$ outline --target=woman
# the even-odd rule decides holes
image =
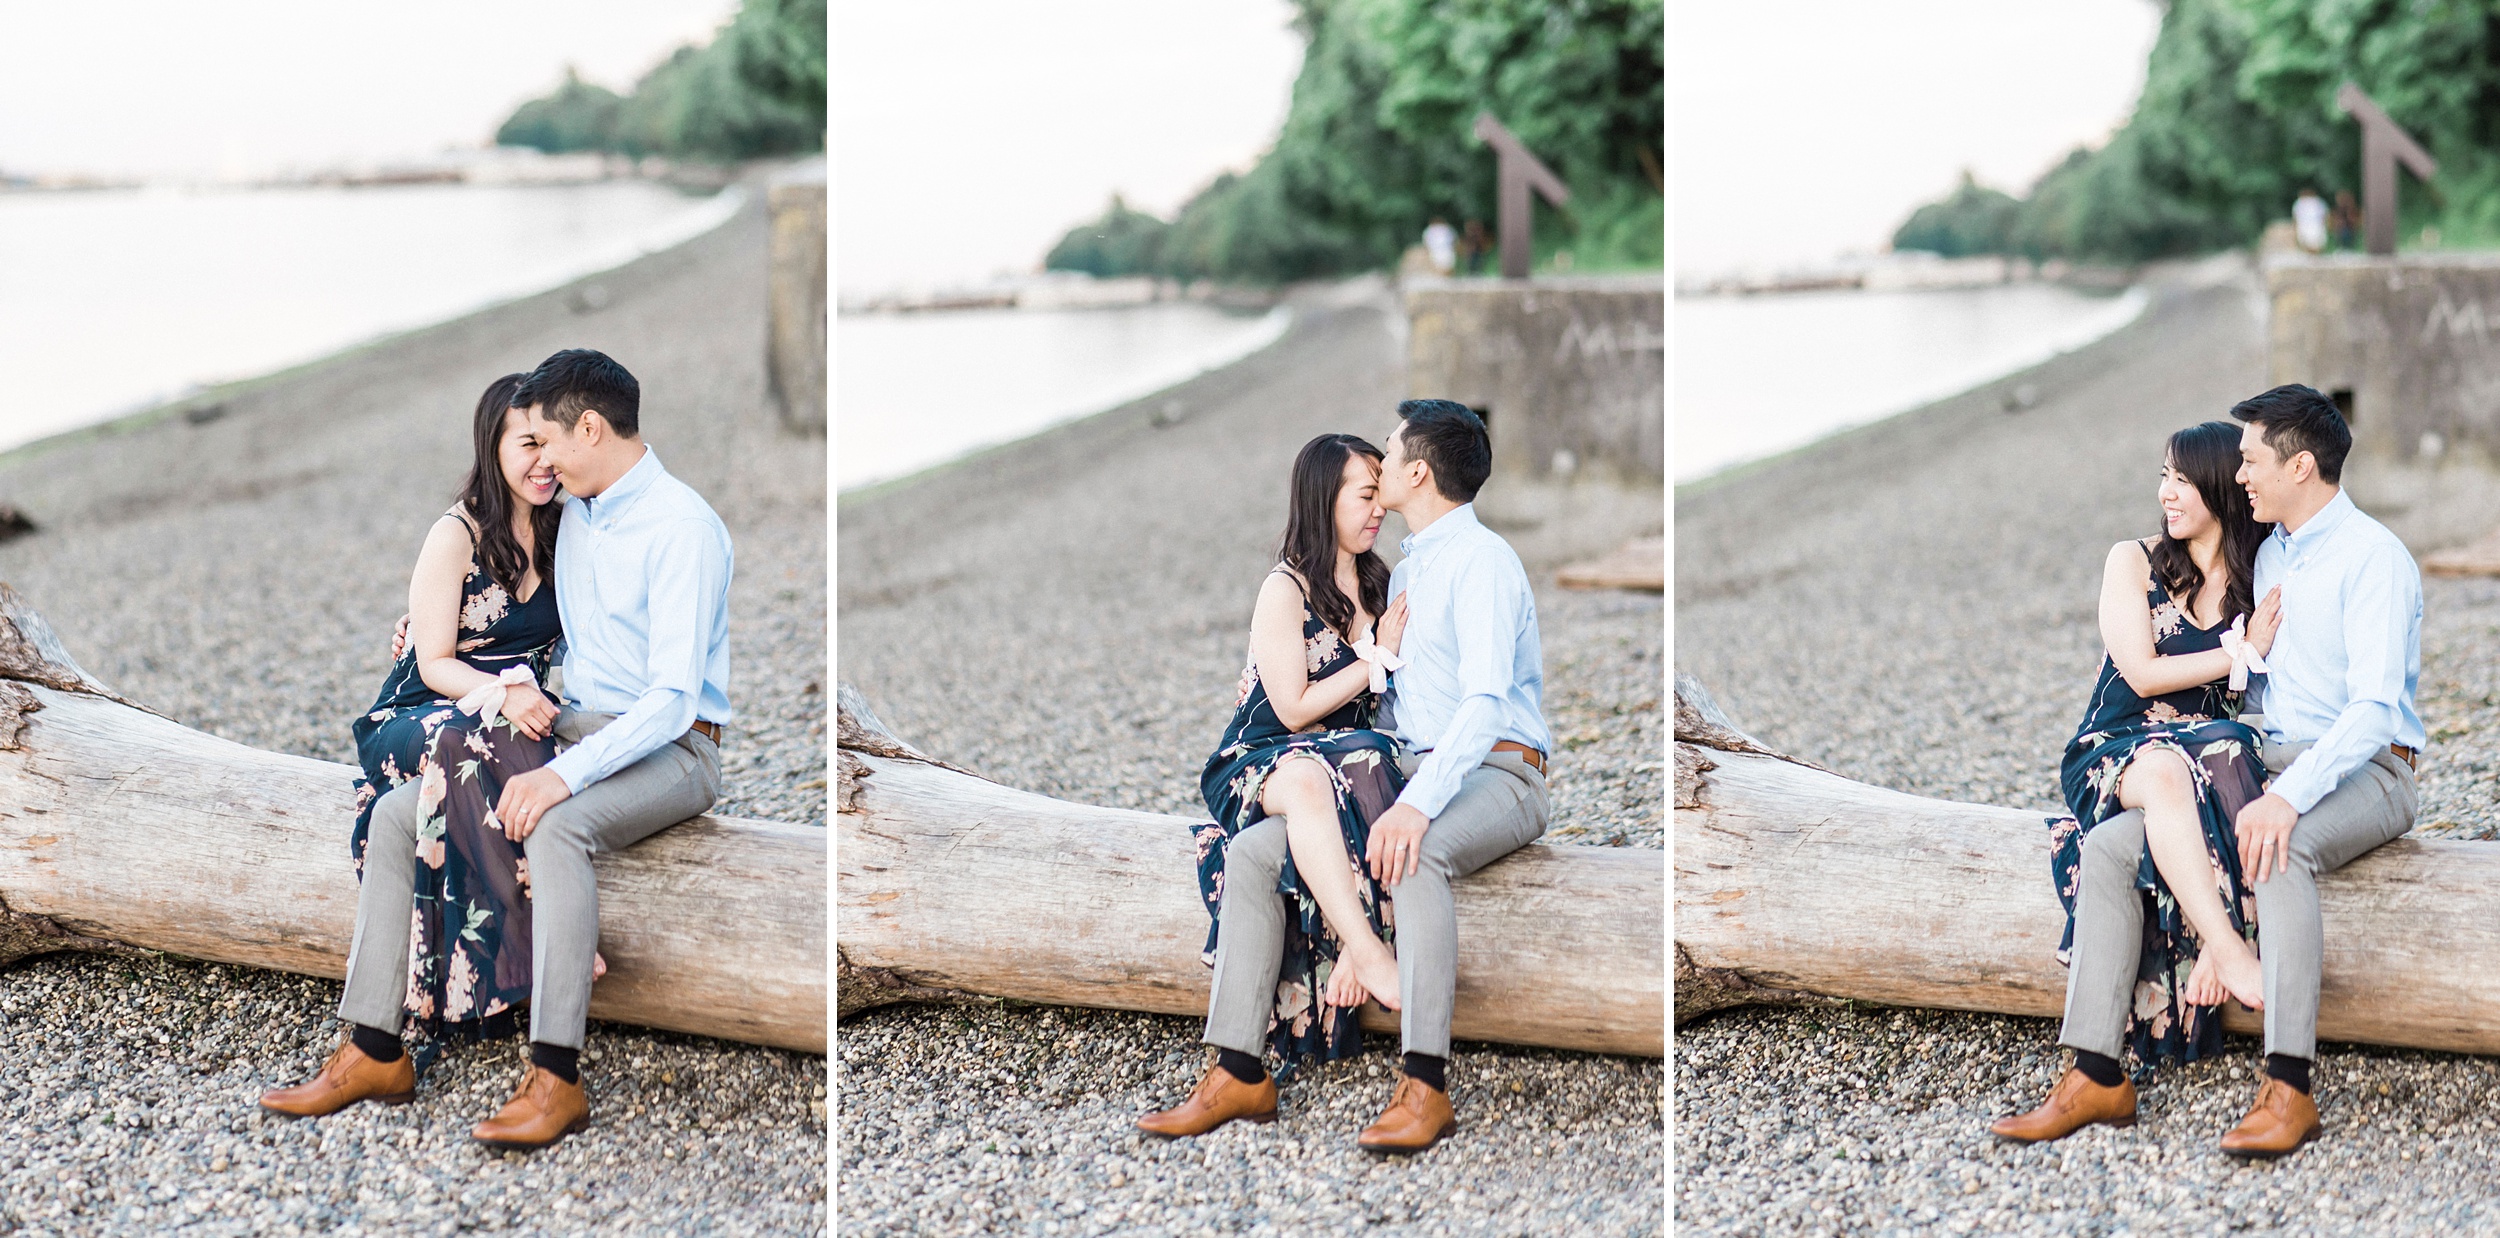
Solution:
[[[1385,606],[1389,569],[1372,551],[1384,511],[1375,503],[1382,452],[1358,437],[1329,433],[1307,443],[1295,460],[1281,561],[1265,579],[1253,616],[1248,663],[1239,682],[1234,716],[1202,776],[1202,791],[1215,822],[1198,830],[1199,881],[1211,916],[1220,917],[1225,847],[1231,838],[1269,815],[1285,817],[1289,852],[1277,889],[1292,907],[1269,1044],[1289,1068],[1308,1055],[1331,1061],[1361,1051],[1356,1009],[1369,997],[1390,1010],[1399,1007],[1388,898],[1364,870],[1369,824],[1391,805],[1402,788],[1394,738],[1370,728],[1376,706],[1372,667],[1393,662],[1404,622],[1404,606]],[[1211,927],[1203,959],[1212,965],[1220,923]],[[1377,653],[1370,642],[1376,618],[1380,635]]]
[[[2158,492],[2165,525],[2159,538],[2117,543],[2107,558],[2098,618],[2107,653],[2084,723],[2065,751],[2060,775],[2072,818],[2050,818],[2053,877],[2068,917],[2059,959],[2071,951],[2083,834],[2125,809],[2143,810],[2146,844],[2136,884],[2152,898],[2127,1038],[2140,1062],[2188,1061],[2220,1051],[2222,1027],[2213,1010],[2229,997],[2254,1010],[2263,1004],[2253,895],[2241,872],[2233,822],[2240,808],[2260,795],[2265,776],[2255,732],[2233,719],[2241,695],[2229,686],[2235,660],[2224,639],[2245,623],[2248,645],[2262,658],[2280,622],[2279,590],[2252,606],[2254,558],[2267,530],[2254,521],[2245,491],[2235,482],[2241,429],[2229,422],[2207,422],[2171,436]]]
[[[560,513],[552,471],[539,461],[538,423],[508,405],[523,376],[514,373],[495,380],[480,398],[473,419],[474,460],[458,504],[434,523],[410,581],[407,641],[375,703],[352,727],[363,769],[351,845],[360,881],[373,803],[412,776],[421,781],[416,910],[407,1008],[413,1028],[429,1038],[499,1036],[515,1030],[514,1007],[528,998],[532,974],[526,866],[521,845],[507,838],[490,811],[506,779],[552,760],[555,705],[540,688],[561,629],[551,575]]]

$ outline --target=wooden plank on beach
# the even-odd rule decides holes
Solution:
[[[2500,531],[2495,531],[2471,543],[2430,553],[2421,559],[2421,568],[2425,574],[2445,576],[2500,576]]]
[[[1608,588],[1660,592],[1665,590],[1665,543],[1662,537],[1636,539],[1604,557],[1567,566],[1557,571],[1557,583],[1565,588],[1588,589]]]
[[[856,722],[847,708],[842,715],[836,904],[843,1013],[897,997],[977,994],[1053,1004],[1204,1016],[1211,974],[1199,959],[1209,920],[1196,888],[1192,822],[1187,818],[1077,804],[1001,786],[930,760]],[[1461,958],[1452,1033],[1459,1038],[1644,1056],[1664,1056],[1667,967],[1658,916],[1666,896],[1663,858],[1657,850],[1534,844],[1456,883]],[[1395,1016],[1370,1006],[1364,1026],[1394,1032]]]
[[[343,977],[358,887],[347,851],[354,767],[254,749],[207,735],[100,694],[4,585],[0,590],[0,761],[0,931],[0,964],[44,943],[29,934],[52,931],[223,962],[332,978]],[[597,857],[602,948],[611,969],[593,988],[594,1018],[817,1053],[827,1048],[826,832],[820,827],[706,816],[670,828],[625,851]]]
[[[2062,1012],[2067,970],[2053,958],[2064,916],[2050,885],[2048,834],[2040,813],[1929,799],[1873,787],[1781,757],[1703,721],[1679,683],[1675,828],[1675,926],[1678,1022],[1728,1006],[1822,998],[2055,1018]],[[2488,1054],[2500,1051],[2500,919],[2488,914],[2493,889],[2500,889],[2500,844],[2402,837],[2318,881],[2327,933],[2318,1035],[2323,1039]],[[2226,1009],[2225,1027],[2242,1034],[2261,1032],[2260,1018],[2234,1005]]]

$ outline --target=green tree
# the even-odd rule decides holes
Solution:
[[[2020,209],[2008,247],[2027,255],[2134,261],[2251,243],[2306,188],[2359,193],[2359,126],[2333,102],[2342,82],[2353,81],[2442,162],[2431,191],[2407,184],[2401,192],[2406,229],[2437,222],[2448,243],[2500,242],[2500,75],[2500,11],[2468,0],[2169,0],[2148,62],[2145,85],[2131,118],[2103,147],[2072,153],[2033,187]]]
[[[1895,250],[1920,250],[1951,257],[2008,252],[2020,203],[2008,194],[1978,185],[1967,169],[1954,193],[1944,200],[1921,207],[1893,234],[1892,245]]]
[[[563,82],[553,94],[524,103],[496,130],[495,141],[499,145],[532,147],[548,153],[609,149],[614,141],[622,100],[613,91],[581,80],[575,70],[568,65]]]
[[[1072,229],[1050,251],[1045,261],[1045,269],[1087,272],[1101,278],[1155,273],[1160,270],[1160,246],[1170,226],[1152,214],[1131,210],[1116,193],[1100,218]]]
[[[747,0],[734,19],[703,47],[682,46],[643,77],[625,98],[581,81],[568,70],[566,82],[555,94],[523,104],[497,132],[496,142],[550,151],[599,150],[636,156],[654,154],[683,159],[727,161],[821,150],[825,131],[825,6],[822,0]]]
[[[1307,46],[1282,129],[1267,155],[1246,173],[1221,175],[1180,210],[1162,244],[1160,270],[1174,276],[1280,281],[1392,266],[1432,218],[1493,220],[1495,158],[1470,132],[1477,113],[1491,110],[1574,191],[1570,211],[1539,210],[1539,249],[1573,246],[1581,259],[1602,252],[1601,265],[1657,266],[1662,262],[1663,0],[1299,0],[1296,25]]]

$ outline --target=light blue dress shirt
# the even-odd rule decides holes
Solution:
[[[2418,568],[2401,540],[2339,493],[2295,534],[2278,527],[2260,546],[2253,575],[2257,599],[2278,585],[2282,588],[2283,621],[2269,652],[2262,701],[2265,735],[2279,743],[2316,742],[2277,775],[2269,788],[2303,814],[2391,742],[2418,749],[2425,745],[2425,730],[2414,709],[2420,666],[2421,587]]]
[[[1405,665],[1392,676],[1388,696],[1399,737],[1412,750],[1427,753],[1398,800],[1436,819],[1497,741],[1509,740],[1551,754],[1552,738],[1541,716],[1541,647],[1531,584],[1515,552],[1502,538],[1483,526],[1467,503],[1400,542],[1404,557],[1392,572],[1388,595],[1407,594],[1409,615],[1399,651]]]
[[[575,794],[683,735],[698,718],[722,725],[732,720],[726,693],[729,669],[727,600],[735,560],[726,528],[702,497],[665,470],[648,447],[642,459],[595,499],[565,498],[555,556],[555,584],[565,630],[564,695],[576,709],[617,715],[617,720],[555,758],[551,765]]]

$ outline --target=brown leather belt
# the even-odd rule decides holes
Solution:
[[[1499,741],[1492,745],[1491,752],[1511,752],[1520,754],[1526,763],[1542,775],[1546,769],[1546,757],[1542,751],[1514,741]]]
[[[2405,745],[2390,743],[2389,748],[2390,753],[2402,760],[2411,768],[2418,772],[2418,760],[2419,750]]]
[[[699,719],[691,724],[690,732],[703,734],[717,746],[721,743],[721,728],[718,724],[708,721]]]

